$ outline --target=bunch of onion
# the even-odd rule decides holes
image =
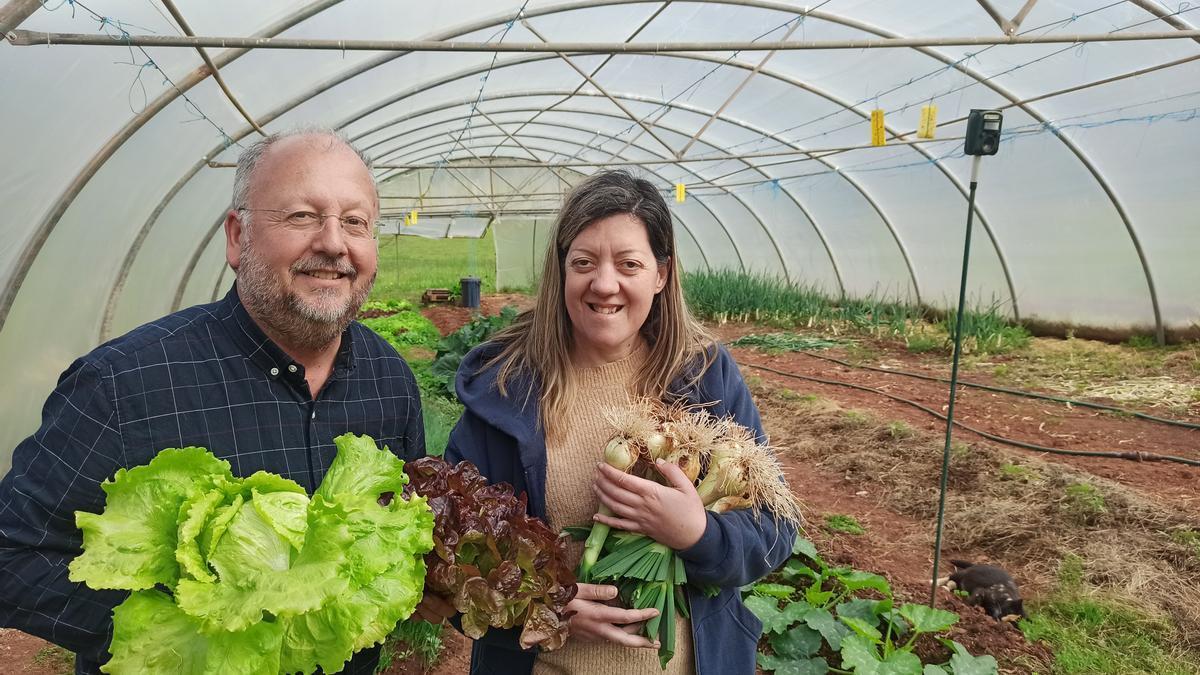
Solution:
[[[703,409],[642,399],[623,409],[608,411],[605,416],[615,432],[605,448],[605,462],[621,471],[666,484],[666,480],[653,463],[659,459],[676,464],[694,484],[704,467],[708,468],[697,488],[706,509],[719,513],[739,508],[765,510],[782,520],[800,524],[800,511],[771,449],[757,444],[753,432],[728,419],[717,419]],[[688,618],[689,612],[683,587],[687,580],[682,560],[670,548],[638,533],[617,532],[605,552],[610,527],[597,522],[593,524],[577,574],[581,582],[610,581],[617,585],[625,602],[635,609],[656,608],[659,615],[645,623],[643,633],[652,640],[658,638],[660,663],[664,669],[674,653],[675,613]],[[612,515],[602,504],[599,512]]]
[[[655,465],[659,459],[676,464],[694,482],[707,458],[707,451],[721,434],[722,425],[711,416],[680,403],[670,405],[648,398],[640,398],[623,407],[606,410],[603,416],[614,431],[604,450],[604,462],[619,471],[666,484],[666,480]],[[591,582],[592,569],[597,562],[610,532],[610,526],[595,521],[591,527],[577,574],[579,582]],[[612,517],[612,511],[602,504],[598,513]]]

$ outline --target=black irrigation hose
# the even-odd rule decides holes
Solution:
[[[1200,461],[1186,458],[1140,451],[1114,452],[1060,449],[1037,445],[992,434],[955,420],[954,425],[988,439],[999,443],[1041,452],[1064,455],[1121,459],[1137,461],[1170,461],[1200,468]],[[816,382],[824,384],[848,387],[881,395],[920,409],[944,421],[946,416],[917,402],[894,395],[879,389],[851,383],[788,372],[766,366],[745,362],[746,366],[788,377]]]
[[[1136,411],[1108,405],[1071,399],[1015,389],[959,380],[956,384],[963,386],[1035,399],[1045,400],[1089,408],[1110,411],[1168,425],[1191,429],[1200,429],[1200,424],[1179,420],[1158,417]],[[948,384],[950,379],[906,371],[886,369],[867,365],[853,364],[843,360],[807,351],[800,351],[805,355],[853,368],[858,368]]]

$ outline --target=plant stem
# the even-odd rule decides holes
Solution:
[[[610,526],[600,522],[594,522],[585,544],[585,548],[582,556],[577,575],[580,582],[589,583],[591,579],[590,571],[597,561],[610,531]],[[602,503],[598,510],[599,515],[612,516],[613,512]]]

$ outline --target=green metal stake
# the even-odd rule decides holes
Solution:
[[[955,327],[950,388],[940,482],[934,557],[929,606],[935,606],[938,575],[940,563],[947,486],[958,372],[961,351],[962,329],[968,274],[968,269],[976,187],[981,155],[974,155],[972,165],[968,199],[968,211],[960,287]]]

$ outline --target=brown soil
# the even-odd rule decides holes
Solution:
[[[443,649],[436,663],[431,668],[416,656],[394,662],[390,667],[380,673],[383,675],[460,675],[469,671],[470,665],[471,640],[447,625],[441,635]]]
[[[474,311],[467,308],[450,304],[428,304],[421,308],[420,312],[435,325],[443,336],[450,334],[470,321]],[[505,306],[512,305],[523,311],[532,307],[533,303],[533,297],[519,294],[492,294],[481,297],[479,313],[488,316],[497,315]]]
[[[69,652],[18,630],[0,628],[0,671],[5,673],[35,675],[66,675],[74,672],[74,658]]]
[[[992,434],[1056,449],[1120,452],[1138,451],[1200,460],[1200,430],[1183,428],[1067,405],[960,387],[955,404],[955,420]],[[732,352],[747,374],[779,386],[813,393],[838,402],[842,407],[873,411],[880,419],[899,420],[926,432],[944,434],[945,422],[922,410],[874,392],[793,378],[754,368],[762,366],[789,373],[871,387],[904,398],[945,414],[948,401],[948,385],[899,375],[849,368],[800,353],[767,354],[757,350],[736,348]],[[1132,461],[1124,459],[1056,455],[1004,446],[1127,485],[1146,494],[1193,509],[1200,509],[1200,468],[1164,461]],[[901,350],[888,355],[888,363],[896,369],[941,376]],[[958,441],[992,443],[957,426],[952,435]],[[991,384],[986,378],[973,374],[970,380]],[[827,353],[840,359],[839,349]]]

